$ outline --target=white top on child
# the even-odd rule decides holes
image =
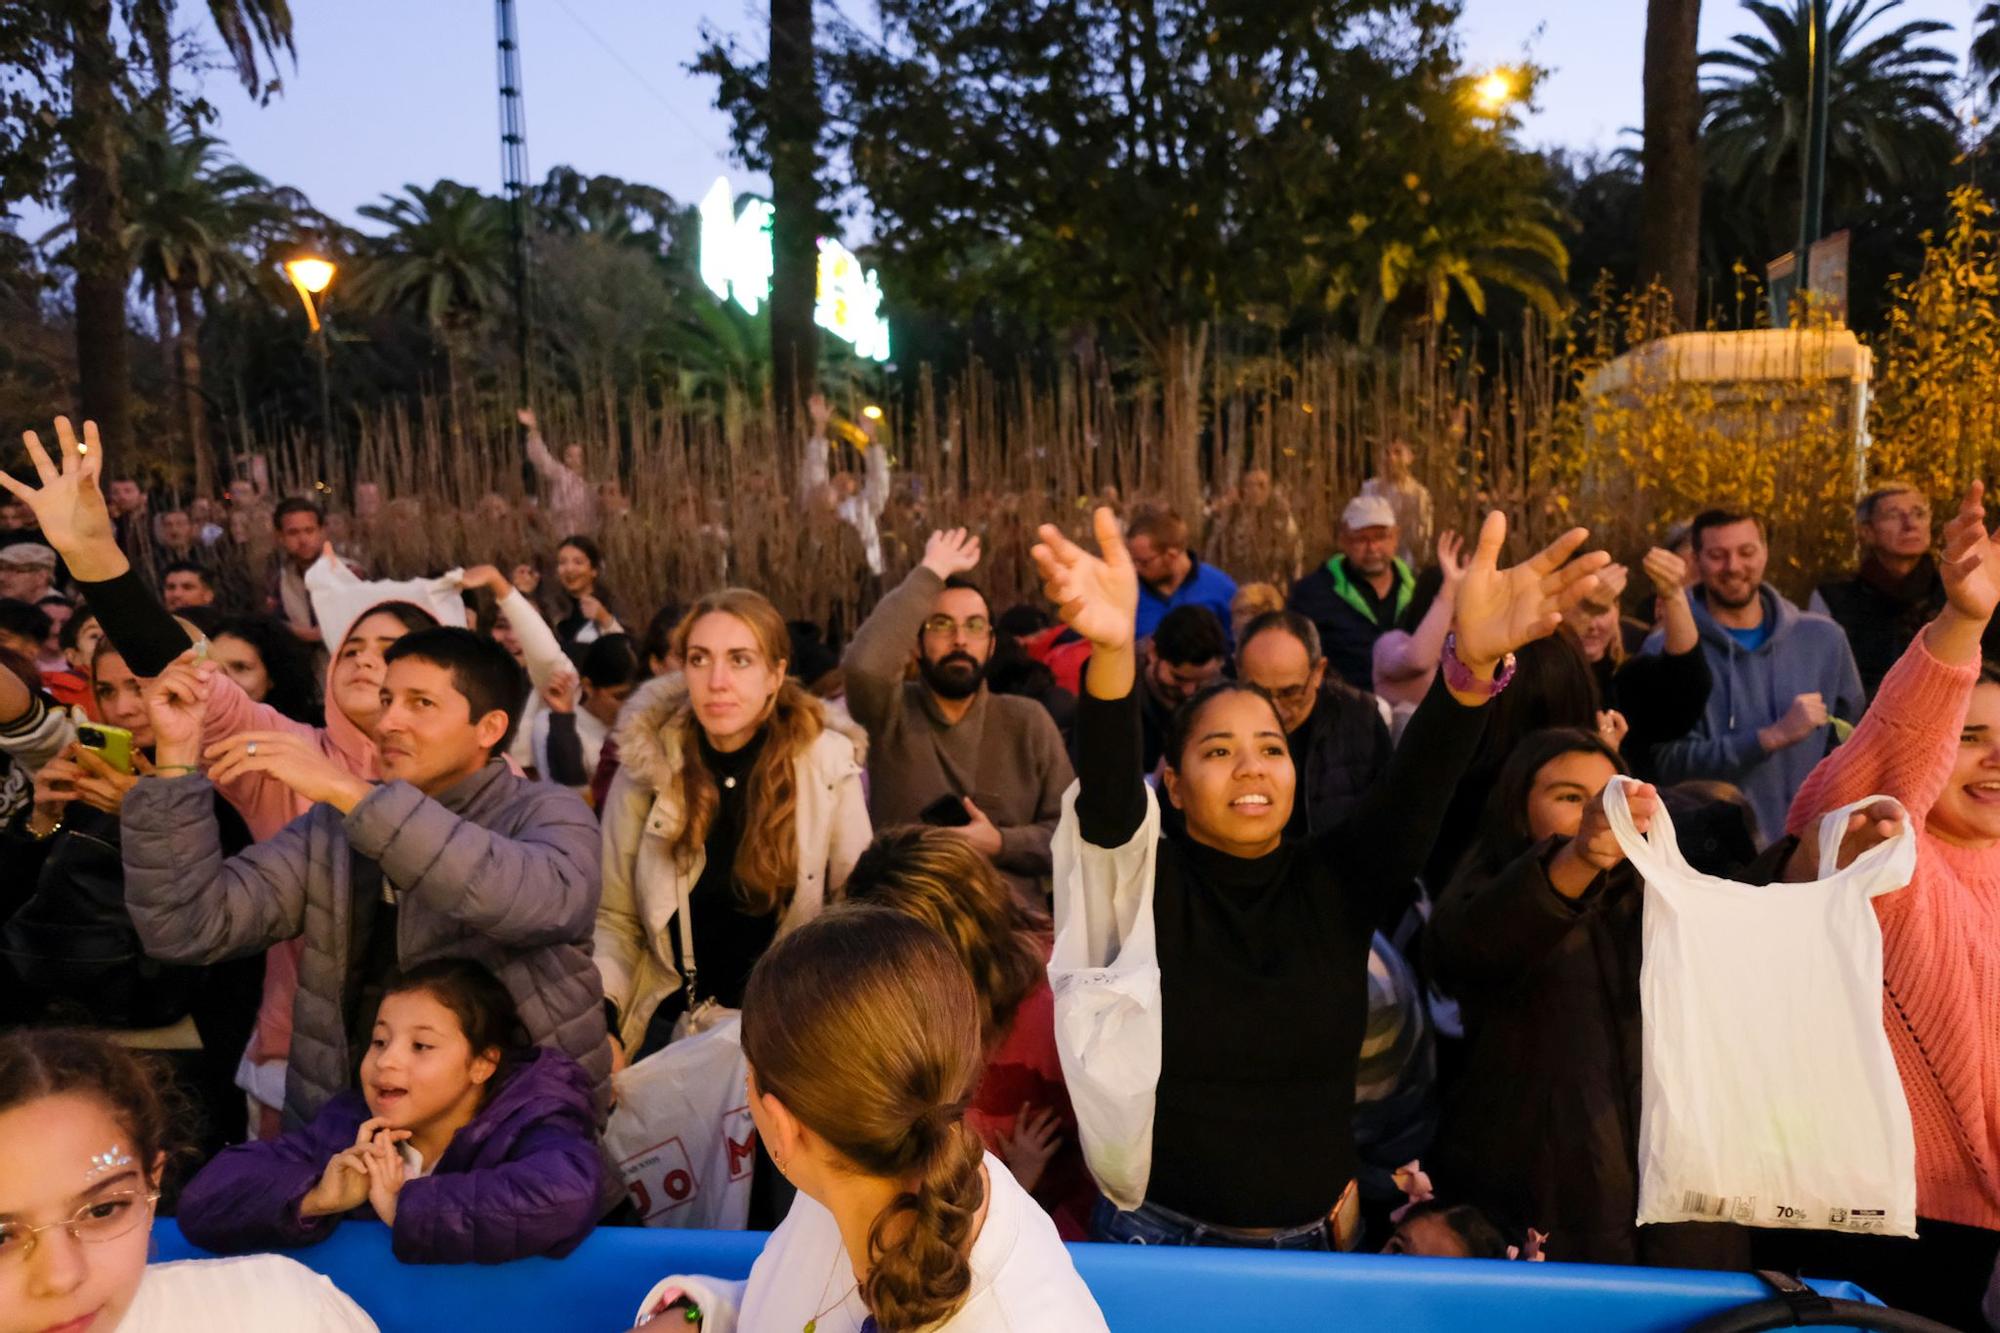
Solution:
[[[116,1333],[264,1333],[278,1329],[288,1333],[380,1333],[374,1321],[325,1277],[291,1259],[273,1254],[234,1258],[179,1261],[150,1265]]]
[[[972,1284],[967,1301],[952,1317],[936,1327],[937,1333],[1021,1333],[1108,1333],[1103,1316],[1077,1273],[1052,1222],[999,1160],[988,1153],[984,1166],[992,1199],[971,1253]],[[803,1328],[815,1322],[815,1333],[858,1333],[867,1315],[836,1223],[830,1212],[802,1192],[758,1258],[746,1283],[675,1274],[656,1285],[639,1308],[642,1321],[668,1287],[679,1286],[700,1306],[703,1333],[756,1333]]]

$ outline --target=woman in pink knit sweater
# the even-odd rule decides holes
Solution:
[[[1868,1286],[1890,1303],[1963,1328],[1980,1328],[1979,1305],[2000,1248],[2000,664],[1981,665],[1981,636],[2000,601],[2000,541],[1985,530],[1981,487],[1976,483],[1945,532],[1943,574],[1949,602],[1887,675],[1854,735],[1816,768],[1790,807],[1789,832],[1808,833],[1822,814],[1873,794],[1895,797],[1908,809],[1921,837],[1915,875],[1907,888],[1874,899],[1884,937],[1884,1019],[1915,1127],[1919,1239],[1847,1239],[1819,1252],[1821,1264]],[[1850,846],[1883,837],[1894,824],[1868,826],[1858,814]]]

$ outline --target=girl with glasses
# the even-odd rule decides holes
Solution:
[[[284,1257],[270,1256],[148,1264],[154,1210],[174,1148],[172,1119],[158,1079],[143,1059],[99,1034],[62,1030],[21,1030],[0,1035],[0,1333],[230,1333],[280,1329],[309,1333],[376,1333],[375,1323],[325,1278]]]

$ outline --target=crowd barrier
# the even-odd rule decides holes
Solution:
[[[1576,1329],[1596,1333],[1679,1333],[1701,1319],[1770,1295],[1753,1276],[1591,1266],[1095,1245],[1072,1246],[1076,1266],[1098,1299],[1113,1333],[1208,1333],[1215,1329],[1268,1330],[1380,1329],[1406,1333],[1539,1333]],[[521,1333],[622,1333],[651,1285],[673,1271],[744,1277],[764,1243],[762,1233],[600,1228],[564,1261],[532,1259],[495,1267],[402,1265],[390,1253],[386,1229],[374,1223],[345,1223],[328,1241],[292,1255],[332,1279],[372,1315],[385,1333],[436,1333],[439,1329],[496,1328]],[[162,1260],[203,1257],[168,1220],[155,1228],[156,1256]],[[1816,1290],[1835,1299],[1870,1300],[1848,1282],[1814,1282]]]

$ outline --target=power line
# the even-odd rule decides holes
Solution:
[[[730,155],[719,147],[634,65],[615,47],[599,34],[563,0],[554,0],[555,6],[564,13],[608,56],[618,65],[676,120],[719,159],[726,163],[730,162]]]

